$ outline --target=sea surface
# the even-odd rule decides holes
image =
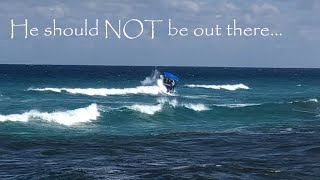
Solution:
[[[0,65],[0,179],[177,179],[320,179],[320,69],[283,69],[237,68],[174,67],[143,67],[18,65]],[[157,78],[157,74],[163,71],[169,71],[179,76],[180,80],[174,93],[166,93],[162,83]]]

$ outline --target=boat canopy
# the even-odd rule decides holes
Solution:
[[[167,72],[163,72],[164,77],[171,79],[175,81],[179,81],[179,78],[171,73]]]

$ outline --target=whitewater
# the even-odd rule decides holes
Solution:
[[[88,106],[88,107],[71,110],[56,112],[41,112],[37,110],[31,110],[27,112],[25,112],[21,114],[14,114],[4,115],[0,114],[0,122],[8,121],[27,122],[30,120],[35,120],[37,119],[60,124],[68,126],[92,121],[97,120],[97,119],[100,115],[100,113],[96,104],[92,104]]]
[[[121,89],[117,88],[49,88],[51,87],[43,88],[28,88],[28,91],[49,91],[53,92],[60,93],[66,92],[72,94],[79,94],[91,96],[99,96],[120,95],[141,94],[153,95],[157,95],[166,93],[166,89],[161,80],[157,80],[157,85],[149,86],[141,86],[130,88],[125,88]]]

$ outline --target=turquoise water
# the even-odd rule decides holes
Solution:
[[[241,68],[158,67],[156,72],[153,67],[74,66],[42,66],[0,65],[0,162],[0,178],[43,179],[142,179],[147,178],[158,179],[181,178],[211,179],[240,178],[246,179],[267,178],[315,178],[319,176],[320,138],[319,139],[320,111],[319,95],[320,89],[320,69],[275,69]],[[158,71],[167,71],[177,74],[181,79],[175,93],[165,94],[162,85],[155,77]]]

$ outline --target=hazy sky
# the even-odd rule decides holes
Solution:
[[[158,65],[199,66],[276,67],[320,67],[320,0],[271,0],[267,1],[251,0],[246,1],[238,0],[231,1],[223,0],[161,0],[157,1],[141,0],[79,0],[75,1],[53,0],[0,0],[0,63],[45,64],[80,64],[113,65]],[[119,19],[126,21],[133,18],[142,19],[162,19],[166,21],[156,26],[156,39],[150,40],[150,28],[146,25],[144,34],[135,40],[117,39],[115,35],[111,38],[105,39],[103,34],[98,37],[48,37],[40,36],[32,38],[24,39],[23,27],[17,30],[15,39],[10,39],[11,27],[11,18],[18,24],[24,23],[24,19],[28,19],[30,27],[35,26],[39,28],[51,27],[54,17],[60,27],[83,27],[84,19],[88,19],[89,25],[94,25],[95,18],[100,20],[99,29],[104,34],[103,20],[109,20],[116,25]],[[216,37],[196,38],[192,36],[170,38],[167,34],[167,22],[168,18],[173,19],[174,26],[192,29],[199,27],[212,27],[217,24],[224,25],[232,23],[235,18],[242,27],[268,27],[273,32],[282,33],[282,37],[240,37],[236,38],[224,36]],[[135,33],[137,29],[133,26],[130,33]]]

